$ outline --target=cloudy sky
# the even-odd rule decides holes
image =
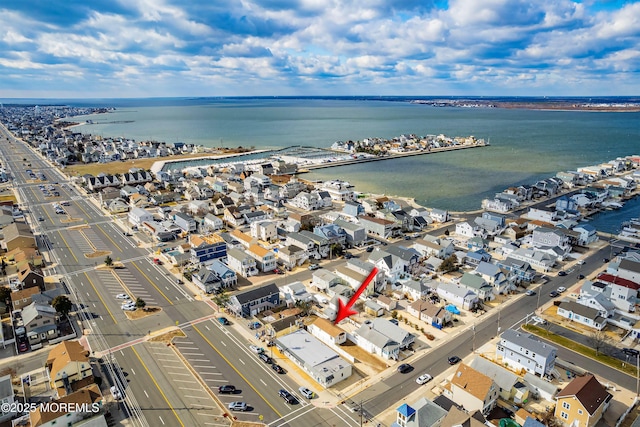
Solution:
[[[640,1],[592,0],[242,0],[3,0],[0,4],[0,97],[133,97],[184,96],[331,95],[640,95]]]

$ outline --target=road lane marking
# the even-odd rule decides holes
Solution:
[[[225,344],[222,340],[221,343],[221,344],[225,346],[226,347],[227,346],[226,343]]]
[[[99,224],[93,224],[96,225],[99,230],[109,239],[118,250],[121,253],[123,253],[123,251],[109,235],[103,230],[102,229]],[[85,210],[81,208],[83,211]]]
[[[159,418],[163,425],[165,425],[165,423],[161,416],[159,416]]]
[[[266,388],[267,384],[261,379],[260,380],[260,381]]]
[[[106,304],[104,300],[98,291],[90,278],[86,272],[84,273],[88,281],[96,294],[112,319],[115,325],[118,323],[114,316]]]
[[[244,366],[245,364],[245,363],[242,359],[238,359],[238,361],[242,363]]]
[[[131,347],[131,349],[138,359],[144,368],[154,384],[167,404],[182,427],[186,427],[182,421],[162,390],[142,359],[139,354],[135,349],[136,348]],[[161,417],[160,419],[164,426],[164,422]]]
[[[131,262],[131,266],[132,264],[147,280],[160,294],[171,305],[173,305],[173,302],[156,286],[154,282],[150,280],[150,279],[135,262]]]
[[[233,365],[228,359],[228,358],[221,353],[213,344],[200,330],[196,325],[193,325],[193,329],[209,344],[212,349],[217,352],[230,367],[235,370],[238,375],[245,381],[249,387],[253,389],[256,394],[280,417],[282,417],[282,415],[260,392],[240,371],[240,370]]]
[[[210,331],[210,329],[207,325],[203,326],[209,331]]]
[[[147,398],[149,398],[149,396],[146,391],[147,390],[143,390],[144,393]]]
[[[131,371],[135,376],[136,374],[133,368],[131,368]]]
[[[182,390],[197,391],[202,391],[202,389],[198,388],[198,389],[182,387],[180,387],[178,388]]]

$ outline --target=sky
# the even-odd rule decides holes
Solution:
[[[378,95],[575,96],[640,95],[640,1],[612,0],[356,0],[3,0],[0,4],[0,98],[117,98],[121,97]]]

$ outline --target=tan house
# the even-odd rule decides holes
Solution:
[[[50,404],[58,403],[55,405],[51,405],[49,410],[44,406],[39,406],[33,411],[29,413],[30,427],[54,427],[60,425],[76,425],[82,420],[92,417],[104,417],[100,411],[104,400],[99,388],[95,383],[90,386],[50,402]],[[71,412],[66,409],[79,408],[78,410]],[[103,419],[104,424],[100,423],[94,425],[107,425]]]
[[[32,303],[32,295],[40,293],[40,289],[37,287],[32,287],[16,291],[11,293],[11,301],[13,306],[13,310],[20,310]]]
[[[469,413],[478,410],[487,415],[494,407],[498,397],[498,386],[491,378],[463,363],[458,366],[458,368],[449,383],[444,386],[444,395],[459,405],[463,406]]]
[[[3,230],[3,234],[4,238],[1,245],[7,252],[11,251],[17,248],[36,247],[36,240],[28,224],[24,223],[13,223],[6,226]]]
[[[346,332],[329,320],[322,318],[318,318],[308,327],[308,331],[314,336],[324,343],[333,346],[342,345],[347,340]]]
[[[610,404],[612,397],[591,373],[583,376],[574,378],[566,387],[557,394],[557,401],[554,416],[566,426],[592,427],[596,425]]]
[[[50,352],[45,365],[49,371],[52,387],[57,390],[59,396],[65,396],[73,392],[89,385],[94,382],[91,365],[88,356],[89,352],[77,341],[63,341],[54,347]]]

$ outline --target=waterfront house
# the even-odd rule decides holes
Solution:
[[[607,392],[605,387],[599,383],[593,374],[587,374],[583,376],[577,376],[558,393],[556,403],[554,415],[556,419],[560,420],[565,427],[578,426],[593,427],[598,423],[610,405],[613,396]]]
[[[396,421],[390,427],[421,427],[425,426],[434,427],[440,427],[448,412],[427,398],[422,397],[410,405],[404,403],[396,409]]]
[[[354,186],[347,182],[339,180],[332,180],[330,181],[326,181],[320,184],[317,188],[322,192],[327,192],[332,200],[345,202],[352,201],[356,200],[355,194],[353,190]]]
[[[436,291],[439,297],[448,303],[454,304],[457,307],[468,310],[474,307],[479,301],[478,295],[473,291],[463,286],[449,283],[439,283]]]
[[[496,347],[496,355],[502,359],[502,363],[516,369],[522,369],[542,377],[551,375],[555,368],[555,361],[557,353],[557,348],[549,344],[539,341],[531,334],[511,329],[507,329],[501,334],[500,339]]]
[[[244,291],[231,296],[227,308],[237,316],[248,317],[252,317],[263,311],[272,309],[280,306],[279,288],[273,283],[271,283]]]
[[[560,316],[597,330],[603,330],[607,323],[607,319],[600,314],[599,310],[594,308],[579,304],[573,301],[563,301],[558,305],[557,314]]]
[[[273,252],[258,245],[254,244],[247,249],[247,253],[251,256],[256,260],[256,265],[259,270],[264,273],[274,270],[276,267],[276,260],[275,256]]]
[[[351,217],[355,218],[365,214],[365,210],[361,203],[353,201],[346,201],[343,207],[342,213]]]
[[[553,223],[559,220],[559,216],[558,212],[554,209],[550,209],[542,207],[530,207],[526,217],[531,220],[537,220],[542,221],[548,223]]]
[[[463,222],[456,223],[455,234],[459,236],[471,238],[475,236],[479,231],[479,227],[472,225],[465,221]]]
[[[227,256],[227,244],[219,235],[211,234],[209,235],[189,235],[189,241],[191,258],[191,262],[195,264],[208,264],[214,261],[214,260],[223,258]]]
[[[488,415],[495,406],[498,398],[498,387],[491,378],[461,362],[451,380],[443,387],[444,395],[449,398],[469,412],[480,410],[484,415]]]
[[[238,274],[244,277],[249,277],[258,274],[258,271],[256,267],[256,259],[251,256],[242,250],[234,248],[229,248],[227,251],[227,265],[234,271]]]
[[[443,223],[448,221],[449,219],[449,215],[448,211],[440,209],[434,208],[429,211],[429,215],[432,220],[436,222]]]

